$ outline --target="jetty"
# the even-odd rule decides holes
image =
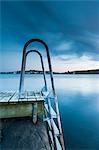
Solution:
[[[31,39],[25,43],[23,50],[22,64],[21,69],[20,81],[19,90],[17,91],[0,91],[0,149],[2,150],[9,149],[13,150],[17,149],[38,150],[65,150],[64,140],[63,135],[61,124],[60,115],[58,105],[57,97],[54,85],[54,82],[52,69],[50,56],[49,51],[47,44],[43,41],[39,39]],[[42,85],[42,89],[39,91],[32,91],[24,90],[25,68],[26,64],[26,60],[27,56],[31,53],[35,53],[39,55],[41,63],[44,81],[44,85]],[[48,62],[50,78],[51,82],[51,90],[48,89],[48,87],[46,79],[46,73],[44,67],[44,63],[42,54],[37,50],[33,49],[27,50],[30,44],[36,42],[41,44],[45,47]]]

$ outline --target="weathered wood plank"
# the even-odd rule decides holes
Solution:
[[[1,100],[5,97],[7,93],[5,92],[0,92],[0,100]]]
[[[0,102],[4,97],[4,95],[3,95],[1,96],[0,97]]]
[[[18,102],[19,96],[18,92],[17,91],[9,101],[9,103],[16,102]]]
[[[36,101],[35,95],[33,91],[28,91],[27,94],[28,101]]]
[[[3,95],[3,92],[0,92],[0,97],[4,96]]]
[[[13,92],[11,92],[3,94],[3,96],[1,100],[0,101],[1,103],[5,103],[9,101],[10,99],[14,94]]]
[[[44,100],[43,95],[42,97],[41,93],[36,93],[32,91],[33,92],[28,92],[28,96],[26,97],[28,97],[28,101],[37,101]]]
[[[20,95],[21,99],[27,99],[27,91],[26,90],[25,92],[21,93],[21,97]]]
[[[0,102],[6,102],[4,103],[8,102],[11,103],[12,102],[16,102],[14,103],[19,102],[31,102],[40,101],[44,100],[44,98],[40,92],[36,92],[36,93],[33,91],[26,91],[21,94],[21,98],[19,98],[19,93],[18,92],[14,93],[16,92],[0,92]]]
[[[28,98],[28,102],[35,102],[37,100],[34,98]]]
[[[0,96],[1,96],[7,92],[0,92]]]
[[[35,102],[33,103],[9,103],[8,105],[8,103],[0,105],[0,118],[5,118],[20,117],[31,116],[32,117],[33,110],[33,106]],[[44,111],[44,103],[40,101],[41,102],[37,102],[37,112],[35,112],[39,114],[38,115],[42,118]]]
[[[19,117],[32,116],[32,104],[28,104],[24,103],[26,104],[22,103],[18,103],[14,104],[15,103],[11,103],[9,104],[4,104],[0,105],[0,118],[6,118]]]
[[[25,90],[25,92],[21,94],[21,98],[18,99],[19,102],[26,102],[28,100],[27,97],[27,92]]]
[[[37,97],[37,101],[41,101],[44,100],[44,97],[40,96],[42,97]]]
[[[44,100],[44,97],[40,94],[42,93],[35,93],[35,98],[36,96],[37,101]]]
[[[29,100],[26,98],[22,98],[18,99],[18,102],[27,102]]]

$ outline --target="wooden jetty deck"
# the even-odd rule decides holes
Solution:
[[[43,96],[42,96],[41,92],[27,91],[26,91],[21,94],[21,98],[19,98],[19,93],[14,91],[8,91],[6,92],[0,92],[0,103],[11,103],[15,102],[13,103],[22,102],[30,102],[31,100],[31,102],[44,100]]]
[[[18,117],[31,116],[33,117],[33,121],[35,124],[37,120],[37,116],[39,113],[39,115],[43,113],[44,109],[44,98],[40,92],[26,91],[23,93],[22,94],[20,99],[19,97],[19,93],[17,92],[12,91],[8,92],[0,92],[0,118],[5,118]]]
[[[0,149],[5,150],[5,149],[10,150],[18,149],[35,150],[50,150],[50,149],[47,132],[45,125],[44,121],[43,123],[44,107],[44,98],[41,92],[26,91],[23,93],[22,94],[20,99],[19,97],[19,93],[17,92],[12,91],[8,92],[0,92],[0,119],[1,117],[0,123],[1,135],[2,139],[0,145]]]

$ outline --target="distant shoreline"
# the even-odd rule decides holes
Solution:
[[[91,70],[85,70],[75,71],[61,72],[53,72],[53,74],[99,74],[99,69],[95,69]],[[43,72],[39,70],[29,70],[25,71],[25,74],[43,74]],[[12,71],[8,72],[0,72],[0,74],[19,74],[22,72],[20,71]],[[49,71],[45,71],[47,75],[48,73],[49,75]]]

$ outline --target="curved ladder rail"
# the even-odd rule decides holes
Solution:
[[[45,85],[44,88],[45,86],[45,91],[47,91],[47,85],[45,73],[44,64],[42,56],[40,52],[36,50],[29,50],[26,54],[26,58],[28,54],[32,52],[33,52],[37,53],[40,57],[41,63],[43,74],[44,81]]]
[[[49,53],[49,50],[47,44],[43,41],[39,39],[33,39],[29,40],[29,41],[25,43],[23,51],[22,63],[21,70],[20,82],[19,91],[19,96],[21,96],[21,94],[23,91],[24,81],[24,77],[26,62],[26,57],[29,53],[34,51],[34,50],[26,51],[27,48],[29,44],[33,43],[34,42],[38,42],[42,44],[43,44],[44,48],[45,46],[48,61],[49,71],[51,80],[51,84],[54,98],[54,102],[57,116],[58,127],[59,131],[59,135],[61,144],[61,149],[59,150],[63,149],[61,150],[65,150],[63,137],[62,130],[61,126],[60,117],[58,106],[57,97],[56,99],[56,94],[54,86],[53,74],[51,65],[51,61]],[[53,118],[51,115],[51,106],[49,98],[48,99],[48,107],[50,115],[50,122],[52,134],[52,137],[54,145],[54,150],[58,150],[59,149],[58,146],[57,142],[58,138],[56,138],[54,127],[54,123]],[[39,54],[41,53],[35,50],[35,52],[37,52]],[[45,77],[44,76],[44,81],[46,81]],[[43,70],[44,68],[44,64],[42,68]],[[42,58],[41,55],[40,56],[40,58]],[[41,62],[43,62],[42,60]]]
[[[45,86],[44,85],[46,92],[47,90],[47,84],[45,74],[44,64],[42,56],[40,52],[36,50],[31,50],[27,51],[24,55],[24,60],[22,59],[23,64],[24,62],[24,69],[21,69],[21,75],[20,80],[19,93],[19,97],[21,97],[21,93],[22,93],[24,89],[23,90],[24,82],[24,78],[26,63],[26,58],[28,54],[34,52],[38,54],[40,58],[41,62],[42,69],[43,73],[43,75]]]

